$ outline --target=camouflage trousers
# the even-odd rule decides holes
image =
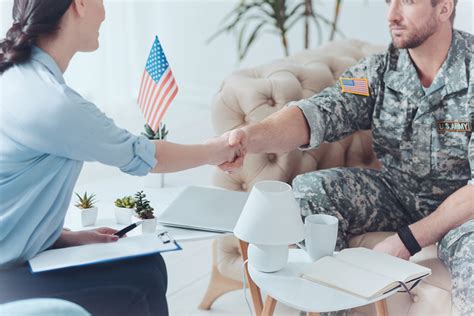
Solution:
[[[293,182],[293,188],[296,198],[300,205],[303,217],[320,213],[332,215],[339,219],[339,229],[336,249],[342,249],[348,247],[348,242],[351,237],[368,232],[385,231],[396,231],[401,227],[417,221],[428,215],[438,207],[447,195],[441,197],[417,194],[419,182],[391,174],[376,170],[356,168],[334,168],[312,172],[297,176]],[[452,295],[453,304],[462,315],[474,315],[474,219],[448,232],[438,244],[438,256],[450,270],[453,284]],[[348,311],[341,311],[330,315],[345,315]]]

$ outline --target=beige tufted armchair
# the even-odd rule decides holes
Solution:
[[[250,69],[238,70],[224,81],[213,102],[212,119],[215,129],[219,134],[247,124],[260,121],[267,116],[285,106],[288,102],[309,97],[334,84],[342,72],[365,56],[385,49],[353,39],[329,43],[317,49],[304,51],[293,56]],[[247,191],[258,181],[270,179],[284,181],[291,184],[293,178],[299,174],[320,169],[343,166],[354,166],[372,168],[381,167],[372,150],[372,140],[370,131],[362,131],[334,143],[321,145],[318,149],[303,152],[298,150],[282,154],[267,154],[249,155],[245,158],[243,170],[237,174],[226,174],[216,169],[214,184],[228,189]],[[387,303],[389,315],[450,315],[454,313],[451,309],[451,280],[447,269],[437,257],[436,246],[430,246],[415,256],[411,259],[432,269],[433,274],[416,288],[415,302],[411,301],[407,295],[402,293],[392,296]],[[245,256],[246,249],[241,247],[237,239],[231,236],[215,239],[213,246],[213,262],[211,282],[199,308],[209,309],[214,301],[226,292],[242,288],[241,277],[242,250]],[[349,244],[353,247],[358,246],[371,247],[391,233],[369,233],[353,238]],[[368,306],[357,311],[374,315],[375,310],[373,306]],[[259,308],[260,299],[252,292],[255,308]]]

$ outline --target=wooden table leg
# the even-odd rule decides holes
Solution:
[[[273,298],[271,296],[267,296],[262,312],[261,316],[273,316],[274,311],[276,306],[277,301]]]
[[[388,310],[387,306],[386,301],[385,299],[378,301],[375,303],[376,311],[376,315],[379,316],[388,316]]]
[[[263,304],[260,290],[256,284],[254,283],[249,274],[248,269],[246,264],[245,269],[246,278],[248,282],[248,286],[250,290],[254,307],[254,308],[256,315],[261,315],[262,313],[263,308]],[[241,240],[239,240],[241,250],[243,259],[244,261],[248,259],[248,243]]]

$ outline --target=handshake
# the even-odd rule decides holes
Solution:
[[[219,137],[213,138],[207,141],[206,144],[210,150],[210,160],[209,164],[214,165],[218,165],[221,170],[230,173],[238,170],[242,167],[244,158],[248,150],[248,142],[249,142],[247,133],[244,129],[240,128],[225,133]]]

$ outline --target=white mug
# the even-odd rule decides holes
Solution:
[[[335,249],[338,231],[338,219],[334,216],[323,214],[314,214],[306,217],[304,225],[305,231],[305,250],[313,261],[315,261],[323,257],[332,255]]]

